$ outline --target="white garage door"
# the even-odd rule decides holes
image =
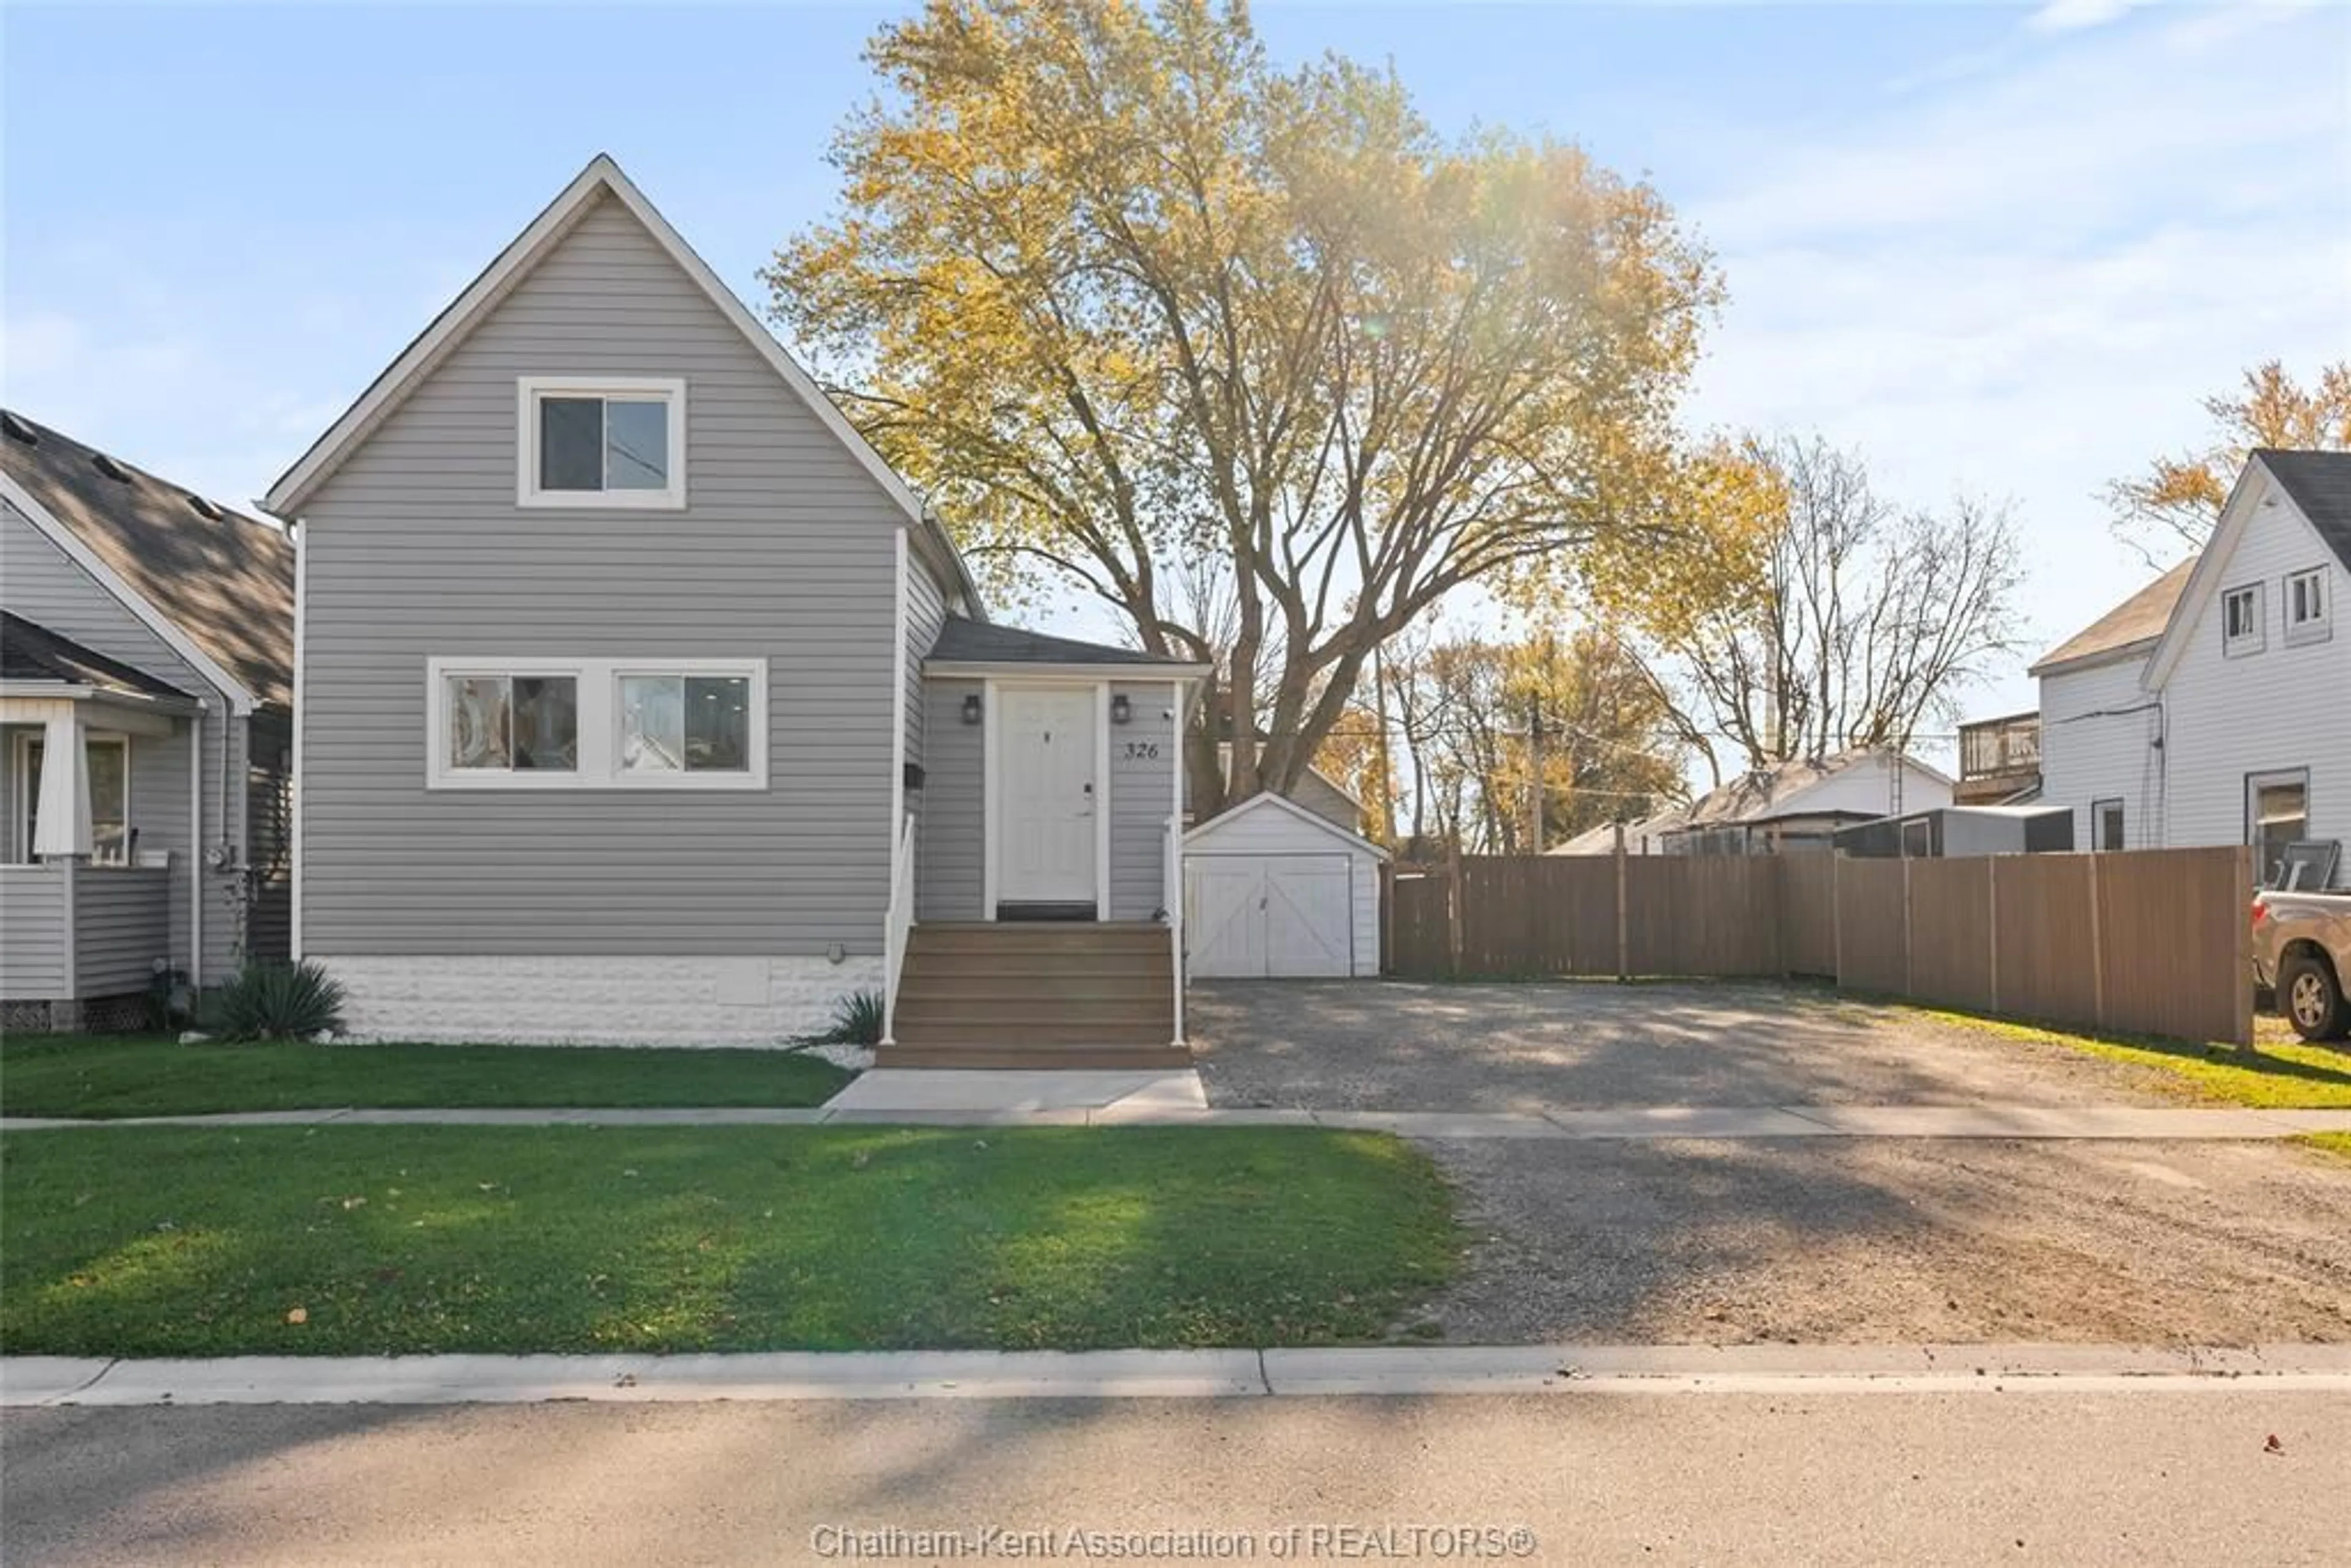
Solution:
[[[1349,856],[1338,855],[1197,856],[1186,861],[1186,917],[1191,973],[1201,977],[1346,977],[1352,973],[1352,904]]]

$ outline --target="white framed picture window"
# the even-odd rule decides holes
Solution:
[[[764,659],[655,660],[435,657],[427,660],[426,784],[432,789],[765,789],[768,774],[768,666]]]

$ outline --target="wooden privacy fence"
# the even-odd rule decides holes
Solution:
[[[2217,849],[1897,860],[1813,855],[1734,857],[1465,857],[1439,865],[1390,865],[1382,877],[1385,972],[1421,977],[1823,976],[1850,989],[1894,995],[1969,1009],[2103,1029],[2250,1044],[2252,1022],[2247,904],[2252,873],[2248,850]]]

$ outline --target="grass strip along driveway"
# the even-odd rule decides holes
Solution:
[[[778,1051],[422,1045],[183,1044],[166,1037],[25,1037],[0,1042],[0,1113],[10,1116],[111,1117],[350,1107],[373,1109],[436,1108],[793,1107],[822,1104],[852,1076],[821,1059]]]
[[[2351,1108],[2351,1050],[2300,1041],[2281,1020],[2263,1016],[2255,1019],[2255,1051],[2243,1053],[2226,1044],[2208,1044],[2154,1036],[2097,1033],[2001,1019],[1972,1013],[1908,1004],[1909,1009],[1936,1020],[2010,1040],[2055,1045],[2166,1075],[2182,1098],[2263,1109],[2301,1108]]]
[[[1335,1343],[1372,1339],[1450,1277],[1461,1252],[1449,1192],[1425,1155],[1385,1134],[1270,1129],[915,1129],[875,1127],[687,1129],[369,1127],[46,1131],[10,1135],[1,1146],[0,1353],[103,1355],[719,1351],[936,1347],[1078,1348]]]

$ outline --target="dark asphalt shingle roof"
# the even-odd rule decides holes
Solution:
[[[946,622],[927,658],[934,663],[1015,663],[1092,664],[1181,665],[1186,662],[1128,648],[1095,643],[951,616]]]
[[[266,705],[290,706],[294,578],[292,545],[277,528],[211,502],[203,503],[219,515],[208,517],[187,489],[105,454],[12,411],[0,439],[0,466],[136,592]]]
[[[142,670],[100,653],[12,612],[0,611],[0,679],[11,681],[54,681],[135,695],[186,698],[189,695]]]
[[[2262,462],[2346,568],[2351,568],[2351,453],[2262,448],[2252,455]]]

